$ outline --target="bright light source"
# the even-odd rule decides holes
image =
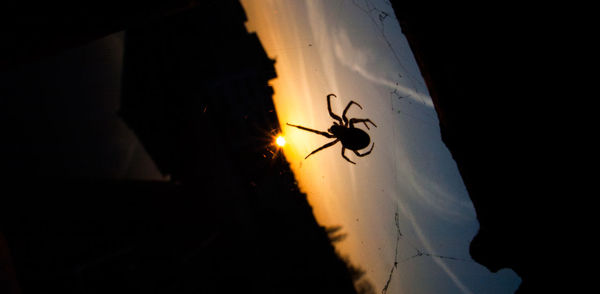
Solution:
[[[283,147],[286,143],[286,141],[284,137],[282,136],[278,136],[276,139],[276,144],[281,147]]]

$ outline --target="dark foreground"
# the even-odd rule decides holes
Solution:
[[[237,292],[286,293],[353,292],[351,279],[343,262],[335,255],[323,228],[318,227],[286,164],[269,145],[278,127],[266,81],[276,76],[256,37],[245,32],[243,11],[237,1],[103,1],[71,2],[13,1],[0,5],[0,26],[4,40],[0,50],[2,195],[0,199],[0,293],[165,292]],[[519,291],[537,293],[560,284],[575,289],[580,283],[566,280],[566,272],[578,271],[574,264],[558,266],[577,251],[565,248],[562,235],[573,229],[564,213],[570,211],[555,195],[568,198],[579,193],[567,181],[576,168],[567,168],[563,157],[577,154],[565,146],[576,140],[563,107],[567,84],[563,77],[581,72],[564,70],[558,63],[567,59],[562,49],[585,41],[575,40],[567,11],[548,11],[545,6],[526,7],[520,4],[480,7],[450,3],[441,8],[434,2],[392,0],[392,5],[421,68],[438,113],[442,136],[457,163],[475,207],[481,228],[471,245],[471,257],[493,271],[511,267],[524,279]],[[111,154],[124,138],[109,132],[107,114],[96,111],[116,97],[121,106],[114,109],[139,140],[162,175],[170,175],[170,181],[134,181],[125,177]],[[103,82],[110,76],[89,68],[90,60],[107,53],[104,49],[73,49],[121,30],[126,30],[125,55],[117,95],[111,94]],[[72,83],[56,83],[66,76]],[[147,166],[136,166],[128,170],[145,170]]]
[[[53,17],[38,18],[39,26],[24,24],[16,30],[11,58],[4,59],[0,82],[2,99],[2,196],[0,203],[0,293],[357,293],[354,283],[365,293],[370,289],[366,281],[358,283],[362,272],[337,256],[330,240],[337,231],[319,226],[284,157],[272,144],[279,127],[271,98],[272,90],[266,83],[277,75],[256,36],[245,32],[245,14],[237,1],[212,1],[195,8],[176,1],[161,6],[150,3],[120,4],[108,1],[97,7],[78,4],[91,15],[69,14],[55,6],[18,7],[16,12],[48,14]],[[90,40],[124,28],[126,34],[87,44]],[[152,161],[142,160],[142,149]],[[110,10],[111,5],[123,9]]]
[[[475,208],[481,228],[469,246],[472,258],[493,272],[506,268],[512,269],[522,278],[519,293],[575,292],[582,288],[583,277],[572,278],[572,270],[578,268],[572,254],[581,243],[572,239],[578,227],[586,224],[575,220],[580,206],[581,180],[577,174],[575,154],[585,154],[576,143],[583,132],[570,114],[560,118],[559,113],[565,113],[563,100],[578,97],[568,87],[572,84],[580,84],[577,66],[585,57],[575,44],[583,42],[575,18],[581,18],[580,11],[563,2],[559,5],[528,5],[521,3],[507,3],[477,7],[467,3],[447,3],[442,5],[433,1],[409,1],[391,0],[393,7],[425,79],[439,117],[442,138],[456,162]],[[557,15],[566,16],[558,20]]]

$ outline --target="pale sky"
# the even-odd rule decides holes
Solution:
[[[257,33],[269,56],[276,60],[277,79],[270,81],[275,91],[274,102],[288,145],[283,149],[302,190],[306,193],[320,224],[326,226],[340,226],[349,237],[335,246],[344,255],[349,255],[351,262],[365,270],[377,293],[382,292],[395,261],[397,232],[394,214],[398,213],[399,228],[403,235],[398,243],[398,267],[394,270],[387,293],[514,293],[520,282],[519,277],[509,269],[494,274],[471,260],[468,252],[469,244],[479,228],[475,213],[455,163],[441,139],[437,116],[423,79],[388,1],[341,0],[321,1],[241,0],[248,17],[247,30]],[[304,159],[313,150],[333,140],[284,125],[289,122],[326,132],[334,120],[327,113],[326,94],[337,94],[332,100],[332,110],[339,115],[350,100],[357,101],[364,109],[353,106],[348,114],[349,118],[370,118],[379,128],[364,129],[375,143],[374,151],[366,157],[356,157],[351,151],[345,154],[357,164],[353,165],[342,159],[340,143]],[[450,257],[454,259],[425,256],[407,259],[417,253],[417,249],[425,253]]]

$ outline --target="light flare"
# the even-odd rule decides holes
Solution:
[[[278,146],[283,147],[285,146],[286,142],[285,138],[283,136],[279,135],[276,139],[276,141],[275,141]]]

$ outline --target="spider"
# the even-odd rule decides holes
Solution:
[[[312,155],[341,141],[342,145],[341,156],[352,164],[357,164],[350,160],[345,154],[346,149],[352,150],[357,156],[362,157],[370,154],[374,146],[374,142],[369,151],[361,154],[358,150],[365,148],[370,144],[370,136],[364,131],[354,127],[354,123],[363,123],[369,129],[367,122],[377,127],[370,119],[347,118],[346,113],[353,104],[362,109],[360,105],[354,101],[350,101],[344,110],[341,118],[332,112],[330,100],[331,96],[338,97],[334,94],[329,94],[327,97],[327,104],[329,115],[336,120],[328,130],[328,132],[324,132],[301,126],[287,123],[287,125],[318,134],[319,134],[328,138],[336,138],[335,140],[320,147],[306,156],[305,159]]]

